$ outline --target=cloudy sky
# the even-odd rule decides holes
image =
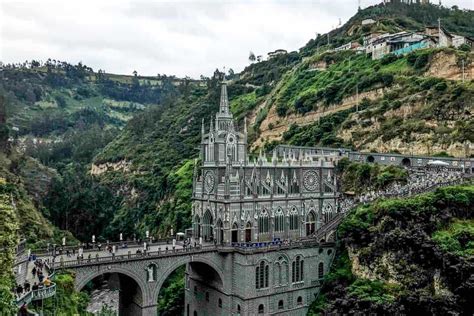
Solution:
[[[76,63],[81,61],[95,70],[102,69],[113,73],[130,74],[136,69],[140,75],[172,74],[184,76],[198,77],[202,74],[210,75],[216,67],[226,66],[240,72],[248,63],[249,50],[265,56],[267,52],[280,48],[295,50],[302,46],[317,33],[324,33],[338,25],[340,18],[343,23],[357,12],[358,0],[235,0],[231,1],[225,0],[129,0],[82,0],[54,1],[0,0],[0,61],[8,63],[34,59],[43,60],[50,58]],[[474,0],[442,0],[446,6],[457,5],[464,8],[474,9]],[[380,2],[380,0],[360,0],[363,7]]]

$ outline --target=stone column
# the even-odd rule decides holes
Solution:
[[[157,305],[155,304],[153,305],[143,306],[142,309],[142,316],[156,316],[157,314]]]

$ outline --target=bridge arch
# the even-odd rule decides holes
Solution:
[[[115,274],[113,273],[121,274],[127,276],[135,281],[138,285],[143,293],[145,293],[146,285],[143,281],[143,276],[129,270],[114,266],[107,270],[98,270],[94,272],[87,274],[87,277],[81,278],[78,282],[76,286],[76,291],[80,291],[90,282],[96,278],[103,275],[108,274]]]
[[[217,275],[219,279],[222,288],[221,289],[222,291],[227,292],[228,286],[227,281],[225,277],[224,272],[218,263],[215,262],[211,259],[205,257],[205,255],[203,256],[195,255],[197,256],[190,256],[175,258],[174,257],[170,265],[166,265],[166,268],[161,270],[155,287],[151,295],[153,302],[157,302],[161,289],[163,285],[170,275],[180,267],[187,264],[191,264],[195,263],[199,264],[203,264],[212,269]]]
[[[129,270],[118,267],[109,267],[109,269],[99,270],[93,272],[89,270],[85,277],[77,279],[76,290],[79,291],[83,290],[86,285],[96,279],[102,276],[107,278],[108,287],[111,289],[115,289],[119,290],[119,305],[120,315],[126,316],[129,315],[143,315],[145,306],[149,305],[149,298],[146,284],[145,284],[143,276],[140,276],[136,273]]]

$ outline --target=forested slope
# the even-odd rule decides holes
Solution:
[[[389,199],[362,206],[351,212],[339,227],[340,245],[334,266],[326,277],[322,291],[309,314],[346,314],[350,313],[371,314],[444,315],[449,314],[470,315],[474,307],[472,300],[474,293],[473,275],[474,271],[474,212],[474,185],[441,188],[433,192],[406,199]]]

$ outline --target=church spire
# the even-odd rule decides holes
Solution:
[[[219,112],[222,114],[228,114],[229,112],[229,105],[227,91],[227,86],[225,82],[226,81],[223,81],[221,87],[220,107],[220,108]]]
[[[204,139],[205,129],[205,127],[204,123],[205,125],[204,120],[204,118],[202,118],[201,134],[202,140]]]

